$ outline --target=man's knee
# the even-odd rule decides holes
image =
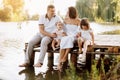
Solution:
[[[36,43],[32,40],[28,42],[28,46],[34,46],[35,44]]]
[[[41,45],[47,45],[51,42],[51,38],[43,38],[41,42]]]

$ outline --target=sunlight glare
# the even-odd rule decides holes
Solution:
[[[27,10],[28,11],[30,15],[37,14],[35,13],[42,15],[40,14],[45,14],[46,12],[47,5],[49,5],[52,0],[25,0],[25,10]],[[53,0],[53,4],[55,5],[56,9],[56,13],[58,13],[58,11],[59,11],[61,15],[65,15],[66,13],[67,8],[70,6],[75,6],[75,4],[76,0]]]

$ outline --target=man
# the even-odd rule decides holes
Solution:
[[[32,66],[37,67],[41,67],[43,63],[44,58],[47,50],[48,44],[53,40],[51,39],[56,37],[56,35],[52,33],[56,28],[55,25],[55,23],[61,21],[61,19],[57,16],[55,14],[55,7],[52,5],[48,5],[47,9],[47,13],[45,15],[41,16],[40,15],[39,24],[39,29],[40,33],[37,33],[33,38],[28,44],[27,50],[25,56],[25,63],[21,64],[23,65],[18,65],[21,67],[25,67],[29,66],[30,62],[30,58],[33,52],[34,45],[39,44],[37,43],[42,43],[40,44],[41,48],[40,53],[38,61],[35,65]]]

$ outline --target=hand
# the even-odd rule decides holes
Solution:
[[[93,41],[92,45],[96,45]]]
[[[62,33],[62,36],[67,36],[67,34],[66,33]]]
[[[51,36],[53,38],[57,37],[56,33],[52,33]]]
[[[80,34],[78,34],[77,33],[76,38],[79,38],[80,36]]]

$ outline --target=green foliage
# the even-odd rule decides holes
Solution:
[[[96,67],[95,63],[93,66],[92,64],[92,72],[89,74],[91,74],[90,78],[91,76],[91,80],[100,80],[99,72],[96,68]]]
[[[64,80],[82,80],[76,75],[76,71],[73,65],[72,64],[71,62],[70,65],[70,69],[67,69],[66,72],[66,77],[64,77]]]
[[[81,17],[86,17],[90,19],[91,20],[95,20],[96,21],[97,19],[97,23],[99,20],[101,23],[101,20],[107,22],[120,21],[120,15],[119,17],[120,13],[120,0],[77,0],[76,5],[76,7],[78,11],[80,17],[83,18]]]
[[[93,15],[94,17],[93,13],[94,14],[93,8],[93,4],[94,0],[88,0],[90,1],[86,0],[77,0],[76,5],[76,7],[78,11],[79,17],[83,18],[81,17],[87,17],[91,20],[93,20]]]
[[[116,10],[114,12],[116,13],[114,17],[115,21],[115,22],[120,21],[120,0],[112,0],[112,2],[111,3],[115,5],[114,9]]]

